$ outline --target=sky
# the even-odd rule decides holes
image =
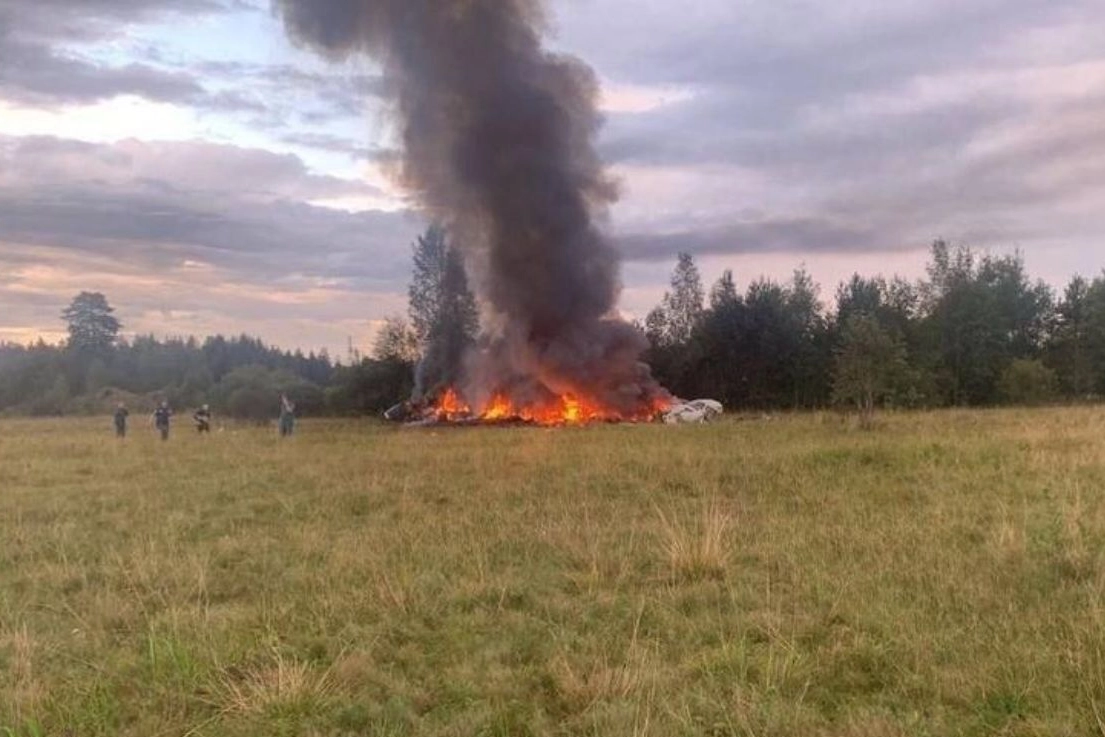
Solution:
[[[760,276],[783,280],[802,265],[820,282],[825,301],[851,273],[922,277],[929,244],[938,237],[995,253],[1021,252],[1030,272],[1060,289],[1072,274],[1097,275],[1105,265],[1105,29],[1096,0],[549,0],[548,48],[578,56],[594,67],[602,81],[605,124],[596,145],[620,183],[621,198],[602,226],[624,253],[622,313],[640,319],[659,301],[678,251],[694,253],[707,282],[731,268],[741,286]],[[104,292],[130,334],[195,335],[251,333],[279,346],[344,354],[348,342],[367,350],[382,317],[405,313],[411,243],[427,223],[392,178],[396,135],[385,88],[369,59],[330,64],[291,44],[265,0],[0,0],[0,341],[61,340],[61,309],[81,290]]]

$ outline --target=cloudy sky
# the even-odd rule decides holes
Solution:
[[[606,227],[625,252],[623,310],[641,316],[658,300],[677,250],[695,252],[708,279],[731,267],[742,284],[761,275],[783,279],[804,263],[830,297],[836,282],[854,272],[921,276],[930,240],[941,237],[997,252],[1021,249],[1032,272],[1059,286],[1073,273],[1096,274],[1105,266],[1105,29],[1096,0],[552,0],[550,46],[586,58],[604,80],[602,154],[621,180],[622,198]],[[404,312],[410,241],[425,224],[387,176],[394,137],[376,69],[365,60],[331,66],[289,45],[266,0],[0,0],[0,340],[59,339],[59,311],[78,290],[104,291],[131,332],[181,335],[250,332],[282,345],[343,351],[349,335],[361,347],[370,343],[375,319]]]

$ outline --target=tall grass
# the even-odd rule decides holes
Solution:
[[[453,735],[1105,735],[1105,410],[1073,409],[888,415],[875,432],[858,432],[832,414],[725,422],[716,426],[403,431],[369,422],[309,422],[287,443],[267,429],[232,426],[205,439],[181,432],[165,445],[144,431],[119,444],[103,421],[7,421],[0,423],[0,736]]]
[[[682,521],[667,514],[657,506],[657,510],[663,539],[663,549],[674,575],[692,579],[711,577],[720,578],[724,576],[729,556],[731,541],[730,532],[731,522],[730,517],[721,507],[717,499],[713,499],[703,505],[700,517],[687,521]]]

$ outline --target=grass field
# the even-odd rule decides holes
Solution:
[[[580,429],[399,430],[370,423],[305,423],[296,438],[280,443],[271,429],[238,428],[201,439],[181,430],[164,446],[144,427],[123,443],[114,442],[107,421],[0,421],[0,735],[238,736],[243,735],[714,735],[1105,735],[1105,409],[924,413],[887,417],[875,433],[857,432],[830,414],[692,427],[600,427]]]

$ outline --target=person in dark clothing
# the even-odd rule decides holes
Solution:
[[[208,405],[204,404],[201,408],[194,413],[193,417],[198,434],[205,434],[210,433],[212,416]]]
[[[290,436],[294,433],[295,419],[295,404],[285,395],[281,395],[281,406],[279,418],[279,430],[281,438]]]
[[[162,441],[167,441],[169,437],[170,427],[170,421],[172,416],[172,412],[167,402],[162,402],[155,411],[153,417],[155,427],[159,431]]]
[[[125,438],[127,433],[127,424],[129,412],[124,403],[119,403],[114,413],[114,425],[117,438]]]

